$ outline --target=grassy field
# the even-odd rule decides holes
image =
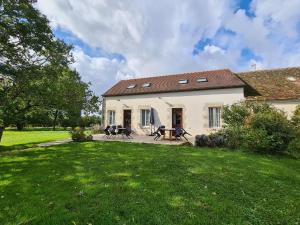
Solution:
[[[70,137],[70,135],[68,131],[61,131],[39,130],[27,130],[23,131],[9,130],[5,130],[2,139],[0,143],[0,151],[6,150],[19,149],[27,148],[33,146],[34,144],[51,141],[57,140],[66,139]]]
[[[0,218],[1,224],[41,224],[45,225],[60,224],[131,224],[151,224],[155,225],[178,224],[235,224],[239,225],[284,224],[300,224],[300,162],[294,159],[257,155],[242,152],[216,151],[208,149],[200,149],[188,147],[108,142],[90,142],[88,143],[73,143],[65,145],[46,148],[37,148],[29,150],[0,153]]]

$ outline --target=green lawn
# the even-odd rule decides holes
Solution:
[[[0,218],[1,224],[41,224],[45,225],[54,224],[94,224],[151,224],[155,225],[178,224],[234,224],[238,225],[285,224],[300,224],[300,161],[293,159],[259,155],[240,152],[220,151],[187,147],[180,147],[144,144],[136,144],[112,142],[90,142],[88,143],[73,143],[65,145],[46,148],[37,148],[29,150],[0,153]]]
[[[38,130],[18,131],[12,130],[5,130],[2,139],[0,143],[0,151],[7,150],[18,149],[27,148],[33,146],[34,144],[51,141],[57,140],[66,139],[70,137],[70,135],[68,131],[60,131]]]

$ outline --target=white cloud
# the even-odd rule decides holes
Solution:
[[[136,0],[53,0],[49,1],[39,0],[37,6],[50,20],[53,27],[59,27],[69,31],[90,46],[100,48],[107,52],[121,54],[126,58],[125,62],[102,57],[91,57],[76,48],[74,56],[77,61],[73,66],[77,68],[86,80],[91,81],[97,93],[101,93],[113,83],[120,79],[136,76],[142,76],[166,73],[173,73],[226,67],[236,71],[249,69],[250,58],[248,62],[241,63],[240,56],[241,49],[247,47],[253,50],[255,54],[260,56],[262,60],[256,63],[263,67],[273,67],[297,65],[299,57],[299,32],[294,29],[300,19],[298,11],[300,0],[290,0],[285,5],[279,0],[255,0],[251,5],[256,18],[249,18],[243,10],[234,11],[232,7],[234,0],[191,0],[187,1],[175,0],[164,0],[158,1],[146,0],[142,1]],[[192,55],[195,44],[202,38],[216,38],[216,44],[207,45],[198,55]],[[223,26],[235,32],[237,36],[227,36],[215,37],[216,32]]]
[[[91,57],[87,55],[79,48],[75,48],[73,52],[75,63],[70,66],[75,69],[81,74],[85,82],[91,82],[92,88],[98,95],[100,95],[111,86],[118,80],[132,78],[131,72],[127,70],[126,66],[124,61],[120,61],[116,59],[110,59],[103,57]]]

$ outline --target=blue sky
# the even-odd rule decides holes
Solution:
[[[76,62],[71,66],[79,72],[84,80],[91,82],[95,91],[100,94],[111,85],[121,79],[151,75],[156,75],[213,69],[228,68],[234,71],[243,71],[251,69],[251,65],[255,64],[258,69],[281,67],[299,66],[300,50],[300,16],[299,12],[300,0],[290,0],[284,5],[281,0],[192,0],[187,1],[175,0],[163,0],[156,4],[149,0],[117,0],[113,1],[105,0],[94,1],[90,0],[53,0],[51,1],[38,1],[37,8],[48,17],[56,37],[60,38],[74,46],[73,54]]]

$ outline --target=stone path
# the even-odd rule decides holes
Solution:
[[[47,142],[38,144],[35,146],[40,147],[45,147],[59,145],[68,143],[72,142],[72,139],[63,139],[65,140],[60,140]]]

